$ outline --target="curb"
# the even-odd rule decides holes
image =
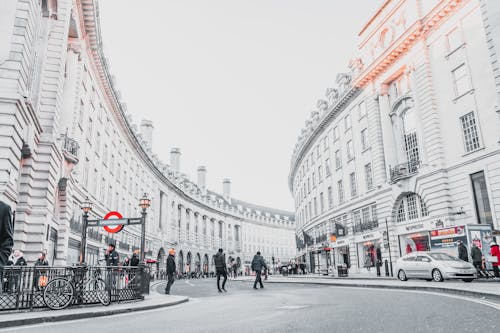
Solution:
[[[500,295],[482,292],[454,289],[438,287],[416,286],[383,285],[369,284],[365,284],[361,283],[353,284],[334,282],[332,283],[325,282],[307,281],[276,281],[268,280],[267,283],[278,283],[301,284],[310,284],[330,286],[364,288],[386,289],[403,290],[421,291],[434,292],[472,297],[477,297],[485,299],[489,299],[500,300]]]
[[[107,316],[113,315],[133,312],[150,310],[172,306],[188,302],[189,298],[187,298],[172,302],[161,304],[149,305],[133,308],[117,309],[113,309],[102,311],[95,311],[80,313],[76,313],[57,316],[58,315],[50,315],[42,317],[23,319],[18,319],[6,321],[0,321],[1,328],[17,327],[44,323],[65,321]]]

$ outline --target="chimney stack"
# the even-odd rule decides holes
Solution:
[[[205,166],[199,166],[197,170],[197,184],[199,188],[203,191],[207,190],[206,189],[206,175],[207,171]]]
[[[153,126],[153,122],[149,120],[143,119],[140,126],[140,131],[148,146],[148,148],[152,150],[152,138]]]
[[[230,179],[225,178],[222,182],[223,184],[223,195],[226,200],[230,200],[231,197],[230,192],[230,187],[231,183]]]
[[[180,158],[181,152],[179,148],[172,148],[170,154],[170,160],[171,168],[172,168],[174,172],[178,173],[180,170]]]

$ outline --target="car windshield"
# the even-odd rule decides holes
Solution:
[[[430,253],[429,256],[434,259],[440,261],[459,261],[461,260],[457,258],[444,253]]]

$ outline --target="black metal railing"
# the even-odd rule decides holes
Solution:
[[[409,177],[417,172],[420,166],[420,161],[418,160],[412,160],[407,162],[399,164],[395,166],[390,168],[390,174],[391,180],[392,182],[396,182],[399,180]]]
[[[44,296],[45,287],[55,278],[65,278],[75,287],[76,292],[70,305],[77,305],[96,304],[100,302],[95,287],[94,283],[87,283],[97,276],[106,282],[111,294],[111,302],[118,302],[132,300],[140,300],[144,298],[144,294],[149,294],[150,270],[148,266],[134,267],[113,267],[91,266],[58,267],[40,266],[36,267],[18,266],[6,266],[0,273],[0,310],[14,310],[42,308],[46,307]]]
[[[76,157],[78,156],[78,152],[80,147],[77,141],[71,138],[66,134],[62,134],[61,136],[62,146],[63,150],[64,150],[72,155]]]
[[[375,229],[376,228],[379,226],[378,220],[374,220],[372,221],[368,221],[355,224],[353,228],[355,233],[357,233]]]

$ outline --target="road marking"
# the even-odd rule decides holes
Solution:
[[[196,286],[189,281],[190,280],[185,280],[185,283],[193,287],[194,286]]]
[[[308,306],[306,305],[286,305],[288,306],[284,306],[276,307],[279,309],[292,310],[305,308]]]

